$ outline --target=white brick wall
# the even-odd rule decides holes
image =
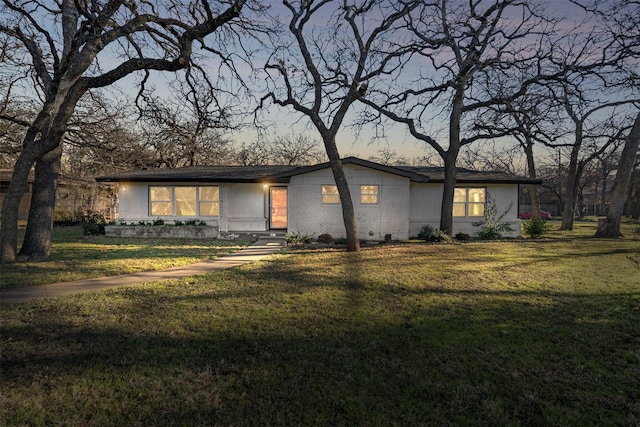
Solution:
[[[440,224],[440,214],[443,184],[427,183],[411,183],[410,198],[409,235],[413,237],[417,236],[423,226],[428,225],[438,230]],[[508,208],[510,201],[514,203],[504,220],[511,223],[514,232],[505,234],[506,237],[517,237],[521,235],[520,230],[521,221],[517,217],[518,184],[460,184],[460,186],[469,186],[486,187],[487,191],[495,201],[499,216]],[[480,229],[471,224],[483,218],[459,218],[453,217],[453,235],[460,232],[475,237]]]
[[[383,240],[386,234],[391,234],[393,239],[407,239],[409,230],[409,179],[353,165],[344,166],[351,193],[360,239]],[[289,185],[289,232],[297,232],[317,236],[326,232],[334,237],[345,237],[341,204],[322,204],[321,185],[335,185],[331,170],[327,169],[293,177]],[[378,204],[361,204],[360,199],[360,185],[379,185]]]

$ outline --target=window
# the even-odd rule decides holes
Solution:
[[[150,216],[215,216],[219,215],[219,190],[217,186],[205,186],[201,187],[191,186],[149,186],[150,202]]]
[[[473,188],[461,187],[454,190],[453,213],[453,217],[480,217],[484,216],[485,206],[485,198],[486,188]]]
[[[199,216],[219,216],[219,190],[217,186],[213,187],[198,187],[199,195]]]
[[[150,187],[150,211],[151,216],[169,216],[173,215],[172,191],[172,187]]]
[[[175,216],[196,216],[196,187],[174,187],[175,203]]]
[[[379,189],[378,185],[360,185],[361,201],[362,204],[374,204],[378,203],[378,197]]]
[[[339,204],[339,194],[337,188],[337,186],[333,185],[322,185],[322,204]]]

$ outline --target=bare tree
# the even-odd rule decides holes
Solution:
[[[87,91],[108,86],[131,74],[142,72],[143,84],[148,82],[151,70],[170,72],[193,68],[194,42],[198,42],[202,48],[221,57],[223,63],[233,69],[232,58],[224,54],[224,41],[233,44],[240,28],[248,25],[239,16],[247,0],[213,2],[202,0],[187,5],[179,1],[168,0],[162,3],[118,0],[103,2],[84,0],[62,0],[48,5],[36,0],[21,1],[3,0],[0,10],[0,33],[4,38],[3,65],[32,75],[35,86],[22,88],[36,94],[32,98],[41,100],[36,117],[28,127],[2,209],[2,229],[0,233],[0,262],[12,262],[16,260],[18,207],[30,168],[36,163],[34,193],[42,192],[42,196],[34,194],[29,218],[39,220],[28,224],[37,239],[25,241],[21,250],[25,256],[47,257],[49,250],[55,183],[60,162],[62,140],[77,103]],[[213,34],[219,37],[212,46],[208,45],[204,38]],[[103,67],[115,59],[119,58],[113,68],[107,70]]]
[[[410,27],[414,35],[412,68],[407,67],[415,77],[402,80],[396,75],[371,87],[366,97],[360,100],[377,113],[368,117],[367,123],[379,122],[385,118],[405,124],[412,136],[436,150],[444,163],[445,176],[440,215],[440,230],[452,234],[453,220],[452,216],[454,191],[456,180],[456,164],[462,147],[480,140],[506,136],[504,132],[488,132],[475,121],[481,112],[492,106],[515,100],[525,92],[528,86],[543,79],[552,77],[543,74],[543,63],[548,57],[549,48],[544,41],[554,26],[531,7],[531,2],[518,0],[470,1],[446,0],[432,0],[425,3],[419,11],[411,16]],[[508,87],[504,85],[496,86],[493,82],[504,82],[513,74],[528,76],[524,80]],[[433,126],[446,116],[446,130]],[[446,134],[446,143],[439,142],[439,132]]]
[[[200,85],[190,82],[187,86],[180,88],[173,99],[147,96],[142,106],[141,119],[138,124],[141,141],[153,157],[154,167],[166,167],[171,168],[200,165],[223,164],[229,162],[233,154],[233,148],[230,139],[224,137],[222,132],[236,129],[238,124],[232,122],[231,106],[223,105],[216,95]]]
[[[632,173],[636,158],[636,154],[640,146],[640,111],[636,117],[634,124],[626,140],[621,156],[620,161],[611,194],[611,202],[607,211],[606,218],[599,221],[598,228],[594,237],[616,238],[621,237],[620,225],[625,205],[625,199],[627,195]]]
[[[21,143],[27,128],[31,122],[35,114],[27,101],[20,96],[19,91],[15,89],[25,77],[14,76],[7,73],[4,69],[0,71],[0,99],[2,102],[0,105],[0,168],[12,168],[21,150]]]
[[[267,100],[282,107],[290,107],[310,120],[322,139],[341,200],[342,212],[347,238],[347,251],[359,251],[359,243],[353,203],[337,146],[336,137],[352,104],[366,93],[369,80],[391,71],[398,66],[406,50],[403,46],[405,18],[410,11],[420,5],[419,1],[405,1],[389,2],[381,0],[372,0],[353,3],[345,0],[296,1],[284,0],[283,4],[289,12],[288,30],[293,37],[291,44],[275,51],[265,66],[270,92],[263,97],[262,107]]]
[[[389,146],[381,148],[377,152],[377,154],[369,157],[369,160],[385,165],[394,166],[399,166],[408,165],[409,161],[403,156],[399,154]]]
[[[259,140],[249,144],[243,143],[235,149],[232,163],[244,165],[307,165],[317,163],[325,160],[325,156],[324,151],[320,148],[319,143],[302,134],[295,135],[277,135],[270,139]]]
[[[611,46],[624,53],[623,60],[617,65],[626,72],[626,78],[620,83],[628,89],[628,93],[637,93],[640,89],[640,77],[638,73],[638,67],[640,56],[640,16],[638,12],[640,5],[639,0],[621,0],[610,3],[572,0],[572,2],[582,7],[602,20],[605,26],[605,31],[612,36]],[[606,218],[600,221],[595,237],[617,238],[621,236],[620,225],[638,151],[640,144],[640,112],[637,112],[631,130],[626,139],[616,173],[616,177],[612,188],[611,201]]]
[[[562,96],[564,107],[573,126],[573,139],[569,151],[569,161],[567,171],[567,178],[564,193],[564,200],[561,230],[572,230],[576,210],[577,198],[582,174],[585,168],[590,162],[599,157],[609,149],[611,145],[620,140],[623,124],[614,123],[625,115],[615,110],[615,107],[628,104],[628,100],[608,102],[589,108],[588,104],[583,97],[571,99],[570,95],[565,92]],[[611,114],[604,120],[590,120],[608,108]]]

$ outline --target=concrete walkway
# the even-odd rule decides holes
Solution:
[[[186,277],[206,274],[210,272],[229,268],[253,262],[278,252],[282,247],[282,243],[277,241],[259,240],[250,246],[235,253],[220,257],[208,262],[204,262],[163,270],[143,272],[123,275],[89,279],[12,289],[0,291],[0,305],[5,305],[26,302],[33,300],[57,296],[67,295],[147,282],[181,278]]]

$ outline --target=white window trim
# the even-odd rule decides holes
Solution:
[[[487,194],[488,194],[486,186],[456,186],[455,188],[456,190],[463,189],[465,190],[465,202],[453,202],[452,211],[452,216],[454,219],[459,218],[482,218],[486,212]],[[480,189],[484,191],[484,202],[469,202],[469,189]],[[469,215],[469,204],[483,204],[483,215]],[[464,203],[465,214],[457,216],[453,214],[453,208],[457,205],[461,205]]]
[[[148,210],[149,216],[155,217],[156,216],[181,218],[186,217],[198,217],[215,218],[220,216],[220,189],[218,185],[188,185],[148,185]],[[196,189],[195,193],[196,193],[195,207],[196,211],[195,215],[176,215],[176,209],[175,188],[185,188],[187,187],[192,187]],[[218,205],[218,215],[200,215],[200,188],[218,188],[218,200],[202,200],[202,202],[216,202]],[[167,202],[171,203],[171,215],[156,215],[152,213],[152,208],[153,202]],[[171,199],[163,200],[151,200],[151,194],[152,188],[170,188]]]
[[[363,184],[361,185],[360,186],[360,203],[363,205],[376,205],[379,203],[380,193],[380,186],[376,184]],[[373,193],[364,193],[363,190],[364,187],[375,187],[377,192]],[[364,202],[363,200],[363,196],[375,196],[375,202]]]
[[[338,190],[336,185],[330,184],[325,184],[321,185],[321,196],[322,205],[330,205],[328,206],[336,205],[340,204],[340,198]],[[336,194],[324,194],[322,191],[325,187],[332,187],[336,189]],[[330,196],[337,196],[337,201],[333,202],[326,202],[325,200],[325,196],[329,197]]]

